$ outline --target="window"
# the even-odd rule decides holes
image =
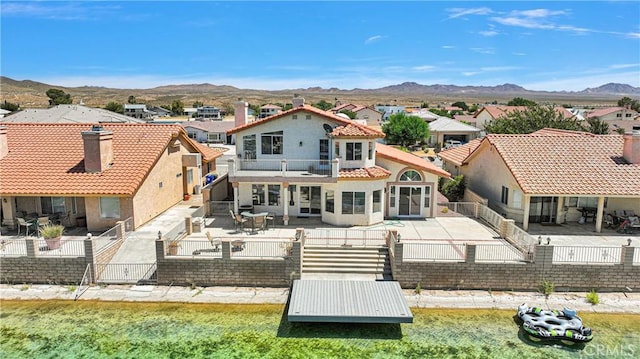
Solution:
[[[265,189],[263,184],[253,184],[252,187],[252,200],[254,205],[264,205],[265,203]]]
[[[328,164],[329,156],[329,140],[327,139],[320,139],[319,146],[319,159],[321,160],[321,164]]]
[[[279,205],[280,195],[280,185],[268,185],[268,204],[271,205]]]
[[[342,192],[342,214],[365,214],[365,192]]]
[[[622,117],[622,114],[621,113],[617,113],[616,116],[617,117]]]
[[[294,206],[295,204],[294,196],[296,191],[296,185],[289,185],[288,190],[289,188],[289,204],[290,206]]]
[[[346,146],[346,160],[362,160],[362,143],[347,143]]]
[[[598,201],[598,197],[578,197],[577,203],[577,207],[580,208],[590,207],[593,208],[597,208]]]
[[[380,190],[378,190],[373,192],[373,211],[374,213],[381,212],[381,201],[382,191]]]
[[[118,197],[100,197],[99,201],[100,211],[100,218],[107,218],[120,219],[120,201]]]
[[[193,171],[192,169],[188,169],[186,173],[186,179],[187,183],[193,183]]]
[[[327,190],[325,194],[325,211],[327,212],[334,213],[334,191],[332,190]]]
[[[292,120],[297,120],[297,114],[293,114],[295,115],[292,115]]]
[[[565,206],[570,207],[577,207],[578,197],[567,197],[565,201]]]
[[[626,118],[632,117],[632,114],[631,113],[627,113],[626,112],[625,117],[628,117]]]
[[[520,190],[514,189],[513,192],[512,206],[513,208],[522,209],[522,193]]]
[[[340,146],[339,142],[335,142],[335,155],[336,157],[340,157]]]
[[[504,186],[502,186],[501,199],[501,203],[506,204],[508,204],[508,188]]]
[[[424,189],[424,208],[429,208],[430,206],[430,193],[431,187],[427,186],[425,186]]]
[[[417,172],[413,170],[410,170],[403,173],[400,178],[400,181],[415,181],[419,182],[422,181],[421,175]]]
[[[313,116],[309,115],[306,115],[306,120],[311,120],[311,117]]]
[[[71,200],[71,210],[72,214],[77,214],[77,199],[76,197],[72,197]]]
[[[373,159],[374,150],[375,148],[374,146],[374,142],[369,142],[369,148],[368,155],[368,159],[371,160]]]
[[[188,132],[188,137],[192,139],[197,139],[197,133],[193,132]]]
[[[243,141],[244,159],[247,160],[255,160],[256,158],[256,134],[252,135],[243,136]]]
[[[41,209],[43,214],[66,213],[65,202],[65,197],[41,197]]]
[[[262,145],[262,154],[282,154],[283,131],[275,131],[277,132],[266,133],[261,135]]]
[[[391,186],[390,189],[389,207],[394,208],[395,207],[396,197],[396,186]]]

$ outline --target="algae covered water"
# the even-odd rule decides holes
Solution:
[[[401,325],[319,324],[287,323],[284,305],[255,305],[99,302],[89,301],[2,301],[0,312],[0,358],[11,358],[519,358],[636,358],[640,356],[640,315],[580,313],[586,325],[593,328],[595,338],[591,343],[570,345],[536,343],[524,336],[514,318],[516,311],[478,310],[413,309],[414,323]]]

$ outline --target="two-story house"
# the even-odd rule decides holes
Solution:
[[[126,103],[128,104],[124,104],[124,115],[140,119],[147,119],[151,118],[156,114],[152,111],[148,110],[145,104],[130,104]]]
[[[416,156],[376,142],[384,137],[384,133],[372,128],[305,104],[302,97],[294,97],[292,109],[252,123],[246,123],[247,104],[241,101],[236,103],[236,127],[227,133],[235,135],[237,157],[229,161],[229,180],[234,190],[234,209],[237,214],[242,206],[252,206],[255,211],[266,211],[282,216],[286,224],[290,216],[309,217],[314,216],[321,217],[323,222],[334,225],[368,225],[381,222],[386,217],[418,218],[434,216],[438,177],[450,177],[447,172]]]
[[[272,104],[267,104],[260,107],[260,111],[259,116],[260,119],[275,115],[281,112],[282,112],[282,107]]]
[[[196,111],[196,116],[198,119],[207,120],[221,120],[222,118],[220,109],[216,107],[212,106],[201,106],[203,107],[198,107]]]
[[[376,110],[368,106],[358,105],[350,103],[343,104],[338,102],[335,107],[329,110],[333,113],[337,114],[344,110],[352,111],[355,115],[355,120],[360,120],[365,123],[369,126],[380,126],[381,124],[383,113]]]

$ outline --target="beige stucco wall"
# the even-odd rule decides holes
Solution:
[[[372,126],[378,126],[381,124],[382,118],[382,113],[379,112],[369,108],[364,108],[356,113],[356,119],[366,120],[367,121],[367,125]]]
[[[385,199],[384,198],[384,180],[360,180],[358,181],[340,181],[335,184],[325,184],[322,193],[322,218],[323,222],[333,225],[340,226],[364,226],[382,222],[384,218]],[[365,207],[364,214],[342,214],[342,192],[365,192]],[[325,194],[327,190],[334,190],[334,213],[325,212]],[[373,192],[377,190],[381,190],[381,211],[373,213]]]

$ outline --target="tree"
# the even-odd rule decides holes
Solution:
[[[322,100],[318,102],[311,105],[317,108],[319,108],[325,111],[326,111],[334,107],[334,105],[324,100]]]
[[[520,111],[510,111],[504,116],[492,121],[485,125],[485,129],[488,133],[509,134],[526,134],[534,132],[544,128],[552,128],[579,131],[585,131],[579,120],[574,116],[569,118],[565,118],[564,114],[558,111],[552,106],[538,106],[536,105]]]
[[[450,112],[443,108],[433,108],[435,109],[430,109],[429,111],[437,115],[445,117],[452,118],[452,116],[450,113]]]
[[[5,100],[0,106],[0,108],[5,110],[13,112],[19,110],[20,108],[19,104],[15,104],[7,101]]]
[[[197,108],[202,107],[204,106],[203,102],[199,101],[195,101],[192,105],[192,107]]]
[[[387,142],[391,144],[398,144],[405,147],[414,145],[417,143],[425,143],[429,136],[429,126],[424,120],[417,116],[408,116],[403,113],[397,113],[390,116],[388,120],[382,125],[382,130],[386,135]]]
[[[640,101],[636,100],[630,98],[626,96],[619,100],[618,101],[618,106],[621,107],[629,108],[638,112],[640,112]]]
[[[358,116],[357,115],[356,113],[352,111],[347,109],[342,109],[344,110],[339,111],[339,113],[343,113],[347,115],[350,119],[354,119]]]
[[[453,106],[461,108],[464,111],[468,111],[469,109],[468,105],[465,102],[461,101],[457,101],[459,102],[455,102],[451,105]]]
[[[439,191],[451,202],[456,202],[462,199],[464,195],[465,187],[466,189],[464,175],[459,175],[448,181],[444,182],[444,178],[440,183],[440,187]]]
[[[122,104],[114,102],[109,102],[105,107],[106,110],[117,113],[123,114],[124,112],[124,107]]]
[[[598,117],[590,117],[592,118],[587,118],[587,122],[590,126],[588,128],[591,133],[596,134],[602,134],[602,135],[610,133],[609,126],[605,121],[603,121]]]
[[[538,104],[534,101],[530,100],[519,97],[516,97],[507,103],[508,106],[535,106]]]
[[[429,108],[429,104],[426,102],[422,102],[420,106],[420,108]]]
[[[472,114],[476,112],[478,109],[478,104],[473,104],[470,108],[469,106],[468,112]]]
[[[58,89],[50,89],[46,91],[46,95],[50,98],[49,103],[51,106],[62,104],[71,104],[72,102],[71,95],[66,93],[62,90]]]
[[[292,109],[293,107],[292,103],[286,103],[288,104],[284,104],[283,108],[282,106],[284,112],[285,111]]]
[[[131,94],[128,98],[127,102],[130,104],[136,104],[137,102],[136,97],[132,95]]]
[[[182,101],[178,100],[174,100],[172,103],[171,108],[171,112],[176,115],[182,115],[184,112],[184,105]]]

